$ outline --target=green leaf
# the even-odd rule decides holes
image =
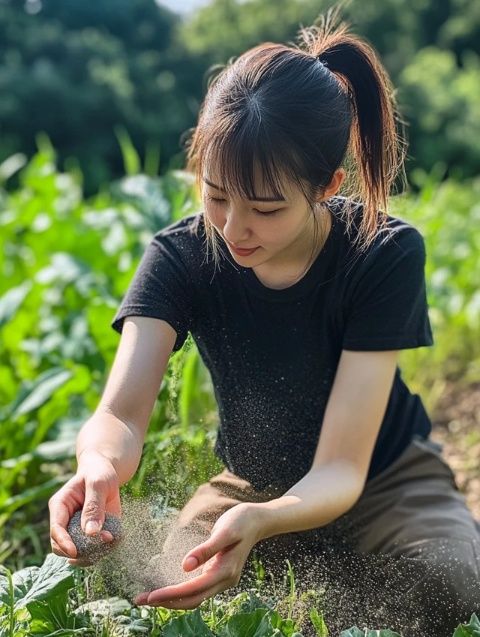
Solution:
[[[316,631],[318,637],[328,637],[329,633],[328,629],[323,618],[323,614],[319,613],[316,608],[312,608],[309,615],[312,623]]]
[[[0,328],[2,326],[12,319],[18,309],[29,292],[32,286],[31,282],[26,282],[16,287],[9,289],[0,299]]]
[[[32,602],[46,600],[68,590],[74,586],[73,569],[66,559],[49,553],[41,567],[27,567],[13,574],[12,578],[13,586],[13,602],[16,609],[25,607]],[[0,574],[0,602],[9,605],[10,597],[7,578]]]
[[[0,513],[7,512],[11,513],[17,509],[33,501],[40,501],[50,496],[64,484],[65,480],[65,476],[63,477],[57,476],[38,485],[29,489],[26,489],[19,494],[11,497],[0,503]]]
[[[341,632],[339,637],[365,637],[365,632],[357,628],[357,627],[353,627],[349,629]]]
[[[163,628],[163,637],[215,637],[203,620],[198,608],[192,612],[173,619]]]
[[[279,636],[283,634],[277,626],[282,621],[277,612],[261,608],[249,613],[241,613],[231,617],[220,633],[219,637],[268,637]]]
[[[129,175],[137,175],[140,171],[140,159],[138,153],[135,148],[128,132],[123,126],[116,126],[114,130],[121,148],[124,164],[125,172]]]
[[[472,614],[469,624],[460,624],[455,631],[453,637],[480,637],[480,621],[476,614]]]
[[[12,418],[17,418],[34,410],[46,403],[50,399],[57,389],[66,383],[72,377],[72,372],[59,367],[55,367],[44,372],[36,379],[28,390],[22,390],[22,394],[16,402],[12,410]]]

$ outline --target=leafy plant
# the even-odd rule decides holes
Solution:
[[[7,637],[19,637],[25,635],[47,636],[52,634],[59,635],[80,634],[85,632],[85,620],[80,616],[76,616],[69,611],[68,590],[74,586],[73,569],[64,558],[49,554],[41,567],[28,567],[13,574],[3,567],[0,576],[0,635]]]
[[[455,631],[453,637],[480,637],[480,621],[476,614],[472,614],[469,624],[460,624]]]

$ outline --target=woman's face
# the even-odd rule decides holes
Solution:
[[[288,184],[283,185],[284,200],[275,199],[257,183],[255,193],[258,200],[250,200],[230,197],[222,190],[223,186],[214,175],[207,174],[203,176],[202,195],[205,213],[226,244],[232,256],[238,263],[247,267],[258,266],[269,261],[273,263],[289,263],[298,259],[307,245],[311,245],[314,221],[312,213],[301,190]],[[243,250],[255,250],[241,252]]]

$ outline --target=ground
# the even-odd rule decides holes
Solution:
[[[465,494],[468,505],[476,518],[480,520],[480,383],[472,384],[465,388],[460,388],[452,382],[445,390],[439,403],[431,415],[433,426],[432,439],[444,445],[443,454],[454,471],[457,483],[461,491]]]

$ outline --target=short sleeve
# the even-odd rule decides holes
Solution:
[[[355,350],[381,350],[414,348],[433,345],[433,336],[428,311],[425,276],[426,251],[423,237],[412,225],[397,233],[390,239],[375,247],[353,274],[354,281],[351,287],[351,296],[348,307],[342,345],[344,349]]]
[[[143,316],[161,319],[169,323],[176,332],[177,336],[173,351],[179,350],[184,344],[193,320],[193,288],[186,264],[182,260],[181,255],[175,246],[172,234],[163,236],[160,231],[153,238],[147,246],[123,299],[111,323],[112,328],[121,334],[125,318],[129,316]]]

